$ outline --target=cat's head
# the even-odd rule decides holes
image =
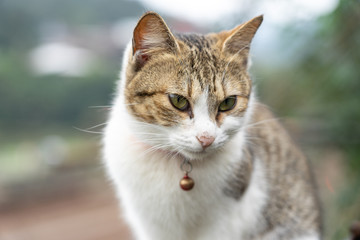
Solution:
[[[229,31],[204,35],[191,34],[183,35],[175,35],[171,32],[162,18],[157,13],[149,12],[142,16],[134,30],[132,43],[132,47],[129,51],[125,71],[126,80],[123,85],[123,95],[127,110],[133,118],[132,127],[136,137],[157,149],[178,153],[189,159],[202,159],[212,153],[221,149],[232,136],[241,130],[250,111],[251,80],[247,71],[248,67],[248,59],[250,43],[262,21],[262,16],[257,17]]]

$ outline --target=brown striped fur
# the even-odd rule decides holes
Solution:
[[[251,138],[248,143],[248,148],[252,149],[253,157],[261,159],[265,167],[269,185],[269,200],[263,211],[265,221],[267,226],[264,231],[264,235],[278,226],[288,226],[285,230],[277,236],[277,240],[283,240],[290,239],[309,229],[314,229],[321,234],[322,230],[319,201],[315,192],[313,178],[306,159],[299,149],[295,145],[284,129],[271,113],[264,105],[258,104],[255,109],[254,113],[253,122],[258,123],[264,123],[250,129],[248,134]]]

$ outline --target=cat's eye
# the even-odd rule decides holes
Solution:
[[[189,108],[189,104],[188,100],[184,97],[180,95],[174,94],[169,94],[169,99],[172,105],[179,110],[184,111],[185,111]]]
[[[227,98],[222,102],[220,104],[218,110],[221,112],[228,111],[234,108],[236,104],[237,100],[237,97],[235,96],[231,96]]]

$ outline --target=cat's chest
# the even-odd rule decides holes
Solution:
[[[125,134],[118,136],[117,143],[113,148],[113,158],[109,159],[108,166],[119,187],[129,189],[128,194],[132,195],[132,199],[142,201],[146,199],[141,205],[149,208],[153,208],[157,205],[163,206],[168,205],[168,209],[178,209],[187,210],[192,208],[201,209],[205,206],[217,201],[223,197],[223,191],[226,187],[230,172],[232,159],[240,157],[240,153],[235,156],[231,156],[231,154],[225,154],[193,163],[193,170],[189,175],[194,179],[195,185],[193,189],[189,191],[182,190],[179,184],[185,173],[180,168],[183,159],[179,156],[175,156],[163,151],[151,151],[148,146],[138,142],[131,134]]]
[[[112,142],[106,145],[107,161],[107,168],[114,181],[128,219],[135,226],[142,228],[148,228],[149,232],[165,229],[169,229],[170,234],[181,226],[192,236],[207,236],[207,240],[214,237],[207,234],[219,234],[219,240],[224,233],[221,229],[233,229],[234,237],[239,235],[241,231],[238,224],[234,219],[242,219],[253,224],[257,217],[247,215],[244,211],[254,200],[251,195],[244,207],[235,199],[228,196],[224,193],[234,172],[233,166],[242,159],[241,144],[241,136],[236,137],[221,154],[216,154],[208,159],[204,159],[200,162],[193,162],[193,169],[189,176],[195,180],[195,187],[189,191],[184,191],[179,187],[179,182],[184,175],[180,168],[181,159],[163,152],[148,152],[148,146],[137,143],[125,128],[120,135],[118,129],[110,127],[107,140]],[[186,239],[179,231],[179,239]],[[246,228],[243,221],[242,226]],[[254,221],[250,221],[253,217]],[[154,236],[158,234],[154,232]]]
[[[156,231],[154,225],[158,229],[167,229],[171,232],[177,231],[179,226],[191,236],[197,235],[202,236],[208,232],[211,227],[215,228],[217,224],[228,224],[225,216],[231,215],[235,201],[224,194],[223,191],[226,185],[226,179],[218,176],[220,174],[219,169],[198,169],[194,168],[190,175],[195,180],[195,185],[193,189],[189,191],[185,191],[180,188],[179,183],[184,174],[180,169],[177,162],[171,163],[167,162],[166,166],[159,163],[155,165],[153,161],[157,160],[160,161],[166,159],[154,159],[150,158],[133,172],[129,170],[122,176],[121,184],[118,186],[121,193],[121,198],[125,204],[129,215],[137,219],[143,227],[151,226],[151,231]]]

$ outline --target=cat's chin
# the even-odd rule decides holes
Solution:
[[[189,151],[183,150],[180,154],[185,158],[191,161],[196,160],[202,160],[208,158],[211,154],[210,152],[204,151],[199,152]]]

